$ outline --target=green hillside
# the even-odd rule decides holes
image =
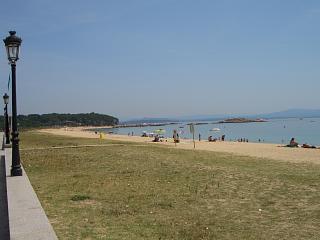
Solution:
[[[112,116],[108,115],[93,113],[68,114],[49,113],[51,114],[38,114],[22,115],[18,115],[18,122],[19,128],[29,128],[48,127],[71,126],[96,126],[115,125],[119,123],[119,119]],[[0,122],[4,123],[4,118],[2,115],[0,118]],[[3,129],[3,123],[2,126]]]

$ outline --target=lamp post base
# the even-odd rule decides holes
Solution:
[[[4,148],[12,148],[12,147],[11,143],[7,144],[4,144]]]
[[[22,171],[20,159],[19,144],[19,133],[16,127],[16,118],[15,120],[15,124],[13,124],[13,129],[15,129],[12,133],[12,161],[11,172],[11,176],[22,176]]]
[[[18,166],[12,167],[11,170],[11,176],[22,176],[22,170],[20,165]]]

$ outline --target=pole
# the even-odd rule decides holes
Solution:
[[[19,143],[19,134],[17,126],[17,111],[16,90],[16,64],[12,62],[11,66],[12,74],[12,161],[11,172],[11,176],[22,176],[22,171],[20,162]]]
[[[8,113],[8,107],[6,103],[5,105],[5,110],[4,108],[5,112],[5,130],[6,144],[10,144],[9,130],[9,126]]]
[[[194,148],[195,150],[195,135],[193,130],[193,138]]]
[[[193,135],[193,139],[194,149],[195,147],[195,138],[194,133],[195,135],[194,123],[190,123],[190,131]]]

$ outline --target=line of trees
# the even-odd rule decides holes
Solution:
[[[19,128],[21,129],[26,128],[32,128],[51,127],[74,126],[104,126],[111,125],[113,126],[119,124],[119,119],[109,115],[100,114],[92,112],[92,113],[68,114],[60,114],[56,113],[46,114],[36,114],[22,115],[18,115],[17,119]],[[0,115],[0,123],[5,123],[4,122],[4,117]],[[4,128],[2,124],[2,129]]]

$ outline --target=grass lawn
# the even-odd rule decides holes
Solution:
[[[21,135],[21,159],[36,192],[57,234],[60,239],[113,239],[117,240],[132,239],[164,240],[171,239],[199,240],[204,239],[320,239],[320,165],[299,164],[212,152],[175,149],[157,145],[118,142],[105,140],[69,138],[24,131]],[[105,146],[38,150],[31,148],[86,144],[104,144]]]

